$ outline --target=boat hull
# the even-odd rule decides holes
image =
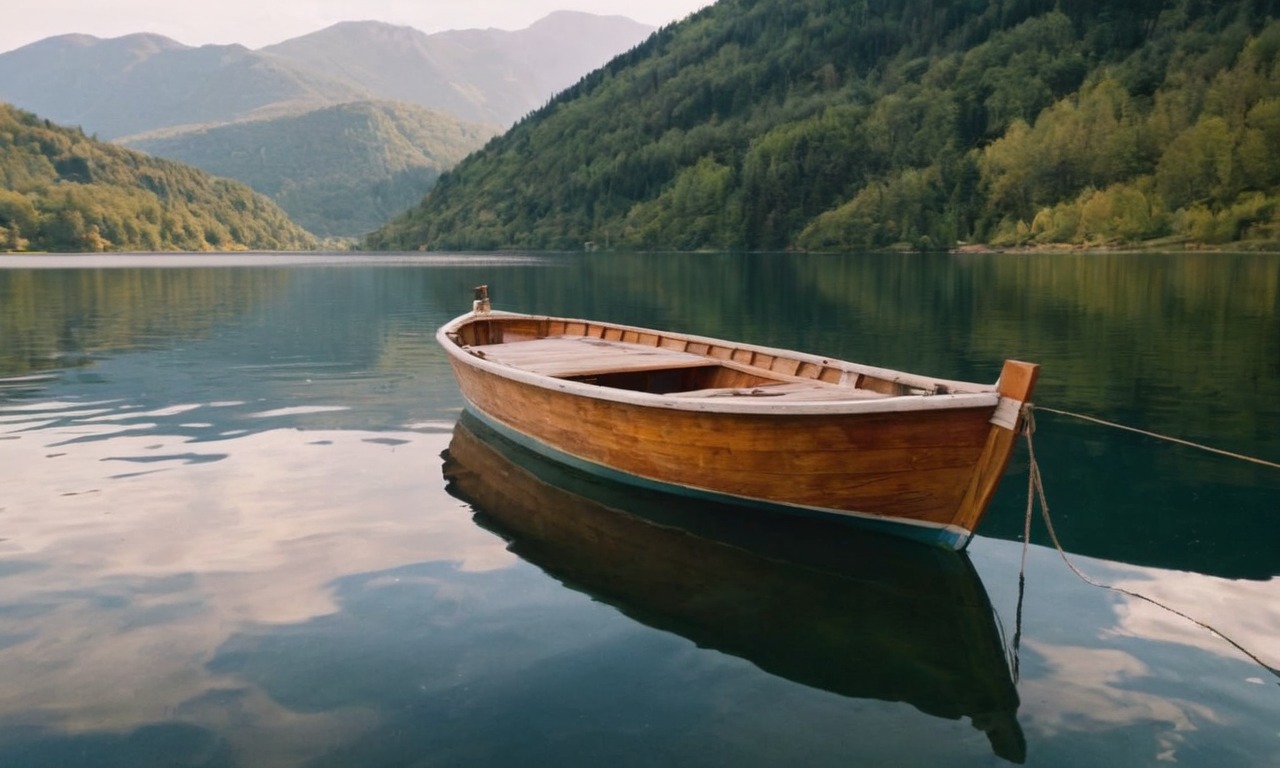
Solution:
[[[1013,430],[991,424],[995,405],[896,410],[822,408],[819,412],[781,408],[748,410],[683,408],[659,397],[590,396],[594,388],[512,373],[460,351],[450,349],[453,371],[471,412],[506,438],[545,456],[610,479],[681,495],[843,520],[953,549],[965,547],[1002,473],[1012,446]]]

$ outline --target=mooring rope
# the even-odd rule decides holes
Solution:
[[[1016,685],[1020,678],[1020,643],[1022,628],[1022,619],[1025,590],[1025,579],[1026,563],[1031,531],[1032,509],[1032,501],[1034,497],[1035,477],[1034,473],[1029,473],[1028,502],[1028,507],[1024,523],[1023,544],[1018,584],[1018,594],[1015,617],[1015,627],[1012,645],[1012,658],[1011,662],[1013,679]],[[1026,414],[1026,424],[1030,424],[1030,413]]]
[[[1100,420],[1038,406],[1032,407],[1028,405],[1024,411],[1023,433],[1025,437],[1029,458],[1029,486],[1023,542],[1022,563],[1019,579],[1019,591],[1017,611],[1017,623],[1014,639],[1014,680],[1018,679],[1018,648],[1021,632],[1021,620],[1027,550],[1029,545],[1031,522],[1035,500],[1039,501],[1043,521],[1053,544],[1066,566],[1079,578],[1087,584],[1126,595],[1144,601],[1193,623],[1225,641],[1276,677],[1280,679],[1280,670],[1267,664],[1258,656],[1211,625],[1150,597],[1125,588],[1097,581],[1083,572],[1070,560],[1057,535],[1052,521],[1042,476],[1034,451],[1032,436],[1035,430],[1034,409],[1073,416],[1145,434],[1149,433]],[[1280,466],[1268,462],[1247,457],[1238,457],[1273,466]],[[1172,441],[1200,448],[1205,447],[1176,439]],[[1233,455],[1216,449],[1206,448],[1212,452]]]
[[[1028,405],[1027,411],[1037,410],[1073,418],[1133,433],[1160,440],[1185,446],[1220,455],[1273,468],[1280,469],[1280,463],[1220,449],[1178,438],[1149,431],[1082,414],[1040,406],[1034,406]]]

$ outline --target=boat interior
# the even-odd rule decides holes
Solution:
[[[906,375],[890,378],[857,370],[852,364],[801,356],[789,356],[770,350],[600,323],[520,316],[510,317],[481,316],[458,327],[450,338],[469,353],[486,360],[546,376],[630,391],[686,397],[774,397],[786,400],[840,400],[948,393],[951,383]]]

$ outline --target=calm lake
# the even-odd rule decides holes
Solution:
[[[1082,581],[1053,546],[1038,508],[1024,549],[1029,449],[1021,443],[979,534],[963,556],[766,518],[726,525],[730,510],[678,506],[563,473],[506,449],[470,424],[433,330],[470,307],[472,285],[489,283],[496,308],[595,318],[786,347],[953,379],[994,381],[1006,356],[1043,364],[1036,403],[1280,463],[1280,256],[1223,254],[355,256],[0,256],[0,766],[992,766],[1280,766],[1280,470],[1041,410],[1033,440],[1054,526],[1071,566],[1110,590]]]

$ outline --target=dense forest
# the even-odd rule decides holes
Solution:
[[[314,238],[291,221],[275,204],[240,183],[212,177],[196,169],[94,140],[79,130],[60,127],[29,113],[0,102],[0,250],[92,251],[235,250],[246,249],[289,250],[315,247]]]
[[[369,248],[496,249],[577,249],[590,242],[604,248],[774,250],[786,249],[947,248],[968,242],[1010,246],[1247,243],[1273,248],[1280,239],[1280,23],[1273,0],[843,0],[722,0],[595,71],[445,175],[421,203],[366,239]]]
[[[200,168],[213,174],[242,181],[275,201],[298,224],[320,237],[360,237],[420,200],[440,175],[498,132],[497,127],[468,122],[411,104],[381,101],[359,101],[267,120],[253,120],[124,138],[122,144]]]

